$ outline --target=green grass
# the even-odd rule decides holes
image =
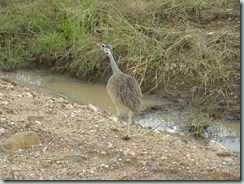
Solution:
[[[233,92],[236,98],[239,87],[240,73],[240,37],[238,19],[239,21],[239,2],[235,0],[210,1],[180,0],[133,0],[114,1],[90,0],[36,0],[28,0],[24,1],[18,0],[0,0],[0,67],[4,70],[11,70],[31,66],[42,66],[57,72],[68,73],[78,78],[97,80],[101,78],[105,81],[111,73],[107,56],[95,44],[100,41],[109,41],[114,47],[114,56],[117,60],[119,66],[123,71],[136,77],[145,92],[150,92],[170,83],[176,85],[180,82],[191,81],[189,92],[194,95],[198,92],[202,95],[202,102],[214,96],[227,99]]]

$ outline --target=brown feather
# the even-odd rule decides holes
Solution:
[[[120,103],[125,106],[133,112],[133,113],[138,114],[140,111],[140,106],[142,95],[140,87],[136,79],[130,76],[119,71],[120,72],[115,72],[109,79],[107,85],[107,91],[110,96],[116,103]]]

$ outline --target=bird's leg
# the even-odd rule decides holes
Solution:
[[[120,112],[118,107],[116,103],[114,103],[116,108],[117,116],[117,118],[115,122],[115,127],[110,128],[115,131],[116,131],[120,130],[118,128],[118,124],[121,118]]]
[[[129,117],[127,128],[127,131],[125,135],[124,134],[123,139],[128,140],[130,139],[130,131],[131,121],[132,113],[130,110],[128,115]]]
[[[118,122],[122,122],[122,118],[118,107],[117,104],[115,104],[117,113],[117,125],[118,123]]]

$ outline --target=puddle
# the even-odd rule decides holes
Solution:
[[[83,82],[79,80],[63,76],[62,75],[50,74],[43,71],[29,70],[20,70],[20,71],[8,73],[3,73],[11,78],[23,81],[31,84],[36,85],[67,96],[73,100],[85,104],[92,104],[100,109],[100,110],[109,112],[111,114],[117,114],[113,103],[107,93],[106,89],[106,85],[96,84]],[[187,118],[191,112],[184,112],[170,111],[165,112],[158,112],[146,115],[142,117],[138,116],[134,117],[134,122],[140,124],[143,126],[149,126],[160,131],[165,131],[173,133],[179,133],[183,131],[183,122],[186,122]],[[212,138],[220,143],[228,149],[235,152],[240,152],[240,122],[220,120],[213,122],[214,127],[209,127],[209,132],[216,127],[218,127],[218,135]],[[161,105],[169,104],[169,101],[165,99],[160,99],[156,97],[148,95],[143,97],[142,102],[141,109],[145,109],[150,106]],[[121,113],[124,114],[128,112],[126,108],[122,106],[119,106]],[[205,137],[209,137],[211,135],[206,133]]]

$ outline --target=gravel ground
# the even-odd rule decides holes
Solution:
[[[126,141],[121,138],[126,128],[125,123],[121,124],[118,132],[111,130],[114,120],[109,114],[99,111],[94,105],[82,105],[74,102],[60,95],[54,94],[46,90],[19,82],[10,80],[0,75],[0,142],[2,142],[0,150],[0,179],[5,180],[198,180],[202,179],[219,180],[240,180],[240,154],[230,152],[217,143],[213,141],[208,142],[190,137],[156,131],[136,125],[131,126],[132,139]],[[3,148],[4,143],[16,133],[25,131],[31,131],[35,132],[39,139],[38,143],[33,145],[27,146],[27,141],[23,142],[19,141],[22,147],[13,152]]]

